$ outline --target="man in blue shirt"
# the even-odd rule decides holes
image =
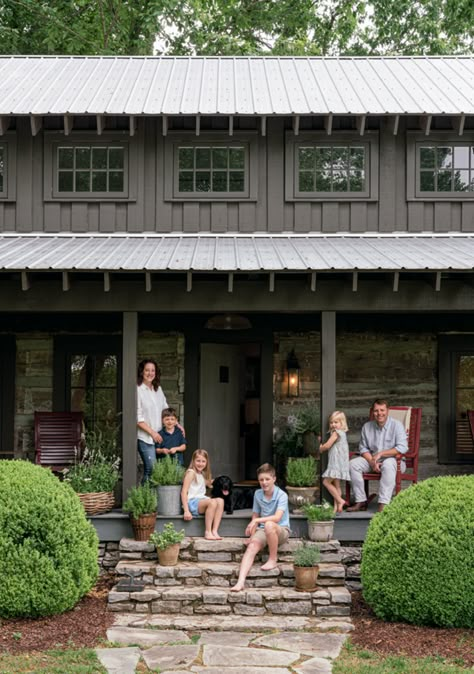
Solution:
[[[408,450],[406,430],[401,422],[389,416],[389,407],[386,400],[378,399],[373,403],[372,410],[373,420],[365,423],[362,429],[359,450],[360,456],[350,461],[350,471],[355,503],[352,507],[347,508],[347,512],[355,512],[367,509],[367,499],[364,487],[363,473],[370,472],[381,473],[378,498],[378,512],[382,511],[386,504],[390,503],[395,485],[397,465],[395,456],[405,454]],[[406,468],[404,460],[401,464],[401,471],[405,472]]]
[[[260,466],[257,470],[257,477],[261,488],[255,492],[253,506],[252,518],[244,534],[250,537],[247,548],[242,560],[237,584],[230,589],[235,592],[243,590],[246,578],[253,564],[256,555],[268,545],[269,555],[267,562],[260,568],[265,571],[277,568],[277,554],[278,546],[288,540],[290,532],[289,523],[288,495],[277,486],[275,469],[267,463]]]

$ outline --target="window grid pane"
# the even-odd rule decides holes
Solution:
[[[57,150],[57,184],[59,193],[123,193],[125,182],[124,178],[125,162],[124,148],[116,146],[60,146]]]
[[[443,144],[436,146],[424,146],[419,148],[419,183],[421,192],[438,192],[442,193],[455,192],[474,192],[474,146],[464,145],[451,145]]]
[[[362,146],[326,146],[298,146],[298,184],[300,192],[332,192],[336,193],[355,192],[364,192],[366,188],[366,177],[365,166],[366,148]]]
[[[219,146],[180,146],[177,153],[178,167],[178,192],[183,193],[245,193],[246,153],[246,148],[242,147],[217,145]]]

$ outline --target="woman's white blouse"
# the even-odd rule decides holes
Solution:
[[[168,403],[160,385],[156,391],[152,388],[150,389],[146,384],[142,383],[137,389],[137,422],[144,422],[154,430],[159,432],[162,428],[162,419],[161,417],[163,409],[168,408]],[[148,444],[154,444],[153,438],[148,433],[137,427],[137,438]]]

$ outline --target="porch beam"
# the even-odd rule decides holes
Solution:
[[[0,116],[0,136],[4,136],[9,126],[10,120],[10,118],[6,116]]]
[[[324,124],[324,125],[327,135],[331,135],[332,133],[333,115],[334,114],[330,113],[325,117]]]
[[[316,291],[317,279],[317,275],[315,271],[311,272],[310,288],[312,292],[315,292]]]
[[[398,292],[399,288],[399,283],[400,273],[399,271],[395,271],[394,273],[393,280],[393,292]]]
[[[230,115],[229,118],[229,136],[233,136],[234,130],[234,119],[232,115]]]
[[[96,118],[96,123],[97,135],[101,136],[105,128],[105,119],[103,115],[97,113]]]
[[[131,137],[135,136],[137,128],[137,120],[136,116],[130,114],[129,119],[129,134]]]
[[[228,292],[231,293],[233,292],[233,288],[234,276],[233,272],[229,272],[228,277]]]
[[[423,131],[424,135],[429,136],[431,128],[432,116],[433,115],[426,115],[421,118],[421,127]]]
[[[352,276],[352,290],[353,292],[357,292],[358,288],[358,273],[357,271],[353,271]]]
[[[25,271],[21,271],[21,287],[22,291],[28,291],[30,288],[30,279],[28,273]]]
[[[396,136],[398,133],[399,125],[400,115],[395,115],[393,119],[392,133]]]
[[[441,271],[437,271],[435,277],[435,290],[436,292],[440,292],[441,288],[441,284],[442,276]]]
[[[111,288],[111,284],[110,273],[108,272],[104,272],[104,289],[103,287],[104,292],[110,292]]]
[[[274,272],[270,272],[269,277],[269,292],[272,293],[275,291],[275,274]]]
[[[63,292],[66,292],[70,290],[70,277],[68,272],[63,270],[62,275],[62,288]]]
[[[162,134],[163,136],[167,136],[168,130],[168,119],[167,115],[163,115],[162,118]]]
[[[327,427],[327,420],[329,416],[336,408],[336,312],[332,311],[321,311],[321,332],[320,337],[321,341],[320,352],[320,370],[321,374],[320,385],[320,402],[321,434],[324,438]],[[322,457],[321,475],[327,464],[327,453],[325,452]]]
[[[293,131],[294,135],[297,136],[299,135],[300,120],[300,116],[298,115],[294,115],[292,119]]]
[[[36,136],[41,129],[42,127],[42,117],[37,115],[31,115],[30,118],[31,130],[32,136]]]
[[[145,291],[147,292],[151,292],[152,288],[152,285],[151,272],[147,271],[145,273]]]
[[[137,311],[123,312],[122,347],[122,446],[122,469],[123,477],[122,486],[123,500],[125,500],[128,490],[137,483],[137,450],[136,427],[136,385],[137,351],[138,317]]]
[[[191,292],[192,288],[192,272],[190,271],[188,271],[186,275],[186,290],[187,292]]]
[[[198,138],[200,135],[200,125],[201,121],[199,113],[197,116],[196,114],[195,136],[196,135]]]
[[[365,132],[366,119],[366,115],[365,114],[357,117],[357,129],[360,136],[363,136]]]
[[[71,133],[73,126],[73,119],[72,115],[65,114],[63,118],[64,124],[64,133],[67,137]]]
[[[262,136],[266,136],[266,124],[267,120],[266,116],[262,116],[261,119],[261,134]]]
[[[465,120],[465,114],[462,114],[457,120],[457,131],[459,136],[462,136],[464,132]]]

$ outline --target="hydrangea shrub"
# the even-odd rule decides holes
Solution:
[[[0,468],[0,616],[8,618],[15,617],[36,617],[57,614],[72,608],[94,585],[98,574],[98,539],[95,529],[87,520],[82,506],[77,496],[69,485],[60,482],[49,470],[25,461],[13,461],[1,460]]]
[[[402,491],[383,512],[372,520],[363,548],[361,574],[364,597],[379,618],[394,621],[402,621],[422,625],[474,628],[474,475],[431,478]]]

